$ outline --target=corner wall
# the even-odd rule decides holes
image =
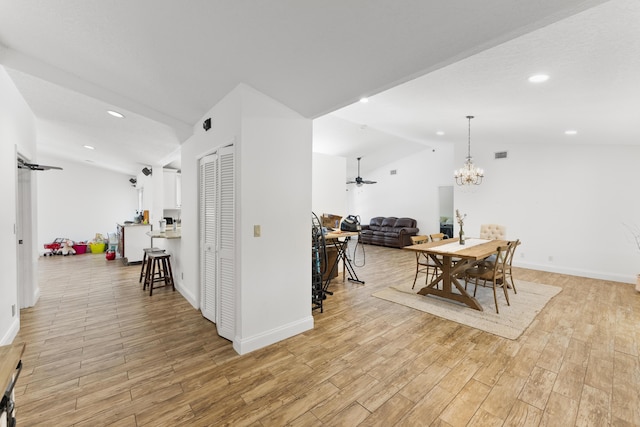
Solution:
[[[14,228],[16,224],[16,188],[17,182],[16,151],[31,159],[35,159],[36,149],[35,117],[27,105],[3,67],[0,66],[0,132],[0,180],[2,188],[1,192],[3,201],[0,205],[0,239],[3,243],[0,250],[0,269],[2,276],[0,283],[0,345],[10,344],[18,332],[20,323],[19,319],[17,283],[17,263],[16,238]],[[16,315],[12,316],[12,305],[16,305]]]
[[[508,239],[519,238],[522,242],[516,253],[513,265],[540,270],[631,283],[635,283],[635,275],[640,272],[640,252],[623,223],[640,225],[640,202],[635,191],[640,183],[637,177],[637,161],[640,157],[640,147],[613,145],[541,144],[533,146],[510,144],[486,144],[474,150],[481,155],[474,156],[474,162],[485,170],[485,180],[472,194],[455,189],[455,207],[468,215],[465,225],[465,233],[470,236],[484,223],[497,223],[506,225]],[[507,159],[493,159],[493,152],[508,151]],[[464,149],[459,146],[456,157],[462,162]]]
[[[198,123],[194,128],[194,136],[182,145],[182,257],[184,261],[184,287],[199,308],[200,303],[198,216],[198,159],[221,146],[234,143],[236,155],[236,276],[238,289],[236,335],[233,344],[238,353],[243,354],[276,342],[312,328],[311,303],[311,265],[309,261],[309,233],[311,218],[311,121],[247,86],[241,84],[201,119],[212,117],[212,129],[206,133]],[[261,225],[261,237],[253,237],[254,225]]]

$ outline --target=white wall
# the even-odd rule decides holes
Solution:
[[[376,181],[378,183],[359,187],[354,184],[347,185],[349,214],[360,215],[363,224],[368,224],[371,218],[381,216],[409,217],[416,219],[420,234],[430,234],[439,232],[439,219],[440,215],[439,198],[439,187],[452,184],[453,164],[453,147],[444,147],[434,151],[430,148],[405,158],[392,162],[385,166],[369,173],[363,174],[363,178]],[[395,175],[390,174],[390,170],[397,170]]]
[[[0,67],[0,192],[2,199],[0,206],[0,239],[3,243],[0,250],[0,271],[2,271],[2,280],[0,280],[0,345],[10,344],[19,330],[19,321],[17,281],[17,261],[16,240],[14,229],[16,222],[16,151],[30,160],[36,160],[36,147],[35,118],[22,97],[2,66]],[[16,315],[12,317],[12,305],[16,305]]]
[[[637,162],[640,157],[640,147],[608,145],[597,146],[571,145],[540,144],[535,146],[497,144],[476,146],[474,160],[477,165],[485,169],[485,181],[472,194],[455,189],[455,207],[468,215],[465,225],[465,233],[472,237],[482,223],[498,223],[507,226],[508,239],[520,238],[522,243],[517,252],[514,264],[530,268],[631,283],[635,282],[635,274],[640,272],[640,253],[622,223],[640,225],[640,200],[636,196],[640,181],[637,172]],[[493,152],[508,150],[508,159],[493,160]],[[466,147],[458,146],[456,158],[462,163]]]
[[[345,191],[346,173],[346,158],[317,153],[313,153],[312,166],[312,211],[319,217],[323,214],[330,214],[339,215],[344,218],[348,215],[347,208],[347,192]]]
[[[309,261],[311,194],[311,122],[266,96],[244,85],[240,85],[204,116],[212,118],[212,129],[206,133],[198,123],[194,128],[194,136],[182,145],[182,257],[184,261],[184,287],[190,298],[199,305],[200,296],[198,266],[199,253],[198,222],[198,188],[197,169],[198,159],[218,147],[234,142],[236,153],[236,217],[238,312],[234,348],[241,354],[273,343],[314,327],[311,312],[311,265]],[[254,225],[260,225],[262,234],[260,238],[252,236]]]
[[[137,206],[137,190],[130,184],[128,175],[97,168],[87,164],[41,156],[39,163],[63,167],[63,171],[53,170],[37,172],[38,184],[38,251],[44,252],[43,245],[59,237],[79,241],[92,240],[96,233],[102,233],[106,239],[108,233],[116,233],[116,223],[121,223],[127,220],[133,220]]]

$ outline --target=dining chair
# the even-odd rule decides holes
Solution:
[[[482,224],[480,228],[480,239],[499,240],[506,240],[506,227],[502,225],[494,224]]]
[[[413,290],[419,273],[426,273],[425,284],[428,283],[428,278],[431,265],[433,262],[428,256],[427,254],[420,252],[415,252],[416,260],[416,271],[412,288]],[[429,241],[429,236],[424,236],[419,243],[425,243]]]
[[[502,286],[507,305],[510,305],[505,278],[505,269],[507,254],[514,242],[510,242],[507,246],[501,246],[497,248],[496,260],[493,264],[485,263],[478,264],[471,268],[465,270],[465,281],[474,280],[474,297],[476,296],[477,288],[480,280],[485,287],[488,282],[492,282],[494,301],[496,309],[496,313],[499,313],[496,288]]]
[[[507,282],[508,287],[510,286],[513,290],[516,295],[517,293],[516,287],[513,280],[512,269],[512,263],[516,249],[521,243],[519,239],[515,241],[510,242],[509,249],[510,249],[506,256],[505,265],[505,282]]]

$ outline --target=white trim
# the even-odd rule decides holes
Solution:
[[[242,355],[278,342],[293,336],[304,332],[308,330],[312,330],[314,326],[314,321],[313,316],[308,316],[297,321],[289,323],[273,329],[248,338],[242,339],[236,336],[233,342],[233,347],[238,354]]]
[[[11,344],[17,335],[19,331],[20,327],[20,321],[18,316],[16,315],[14,320],[4,336],[2,338],[0,341],[0,345],[7,345]]]
[[[516,263],[514,259],[513,266],[535,270],[576,276],[595,279],[633,284],[635,284],[637,280],[636,275],[612,274],[607,272],[587,270],[542,264],[519,262]]]

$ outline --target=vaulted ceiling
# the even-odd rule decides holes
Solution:
[[[549,132],[573,127],[599,143],[639,143],[638,133],[621,131],[638,113],[639,8],[634,0],[541,0],[537,1],[487,0],[482,2],[417,0],[400,2],[367,0],[308,2],[293,0],[255,1],[196,0],[185,2],[162,0],[68,1],[0,0],[0,60],[37,117],[39,154],[85,162],[134,175],[145,165],[169,162],[205,112],[242,81],[315,121],[314,148],[325,152],[333,144],[332,154],[354,157],[379,148],[378,142],[358,143],[357,136],[374,131],[377,140],[407,144],[407,151],[466,138],[466,114],[477,115],[477,133],[493,138],[521,138],[528,134],[546,138]],[[538,72],[547,72],[552,78],[543,86],[526,86],[526,76]],[[117,119],[105,114],[108,109],[120,111],[126,119]],[[353,104],[364,95],[372,98],[368,104]],[[435,136],[435,130],[445,130],[444,137]]]

